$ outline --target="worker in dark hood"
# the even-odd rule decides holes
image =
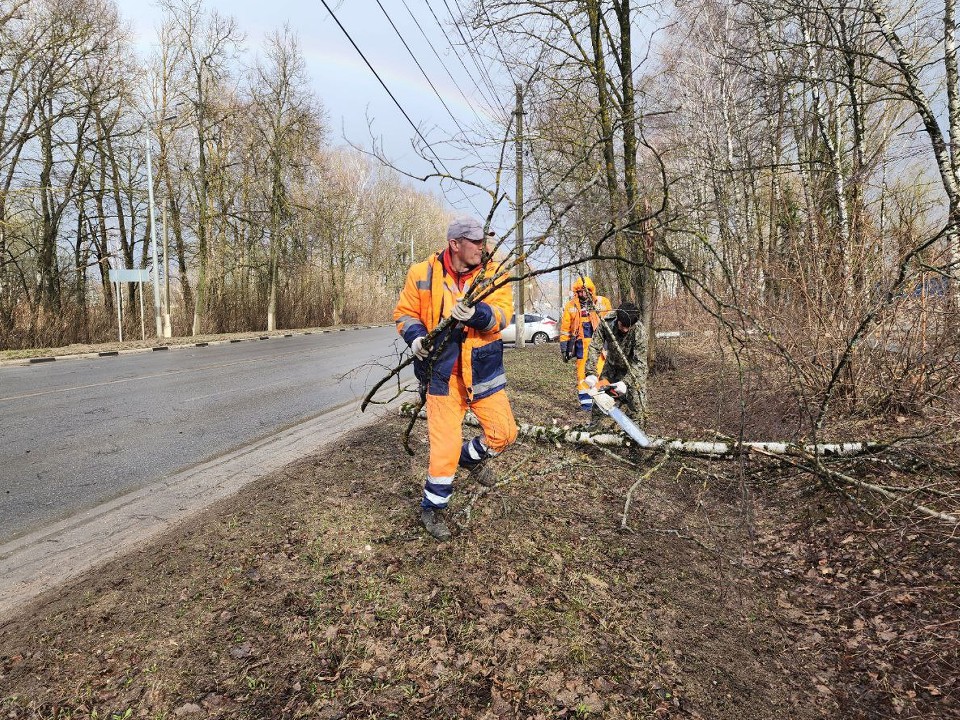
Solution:
[[[615,386],[615,392],[634,418],[642,421],[643,404],[639,396],[635,378],[639,375],[646,379],[646,352],[642,339],[643,325],[640,321],[640,310],[633,302],[624,302],[613,312],[607,315],[594,335],[594,341],[590,344],[586,365],[585,385],[592,388],[600,382],[605,382]],[[598,370],[601,354],[606,358],[602,368]]]

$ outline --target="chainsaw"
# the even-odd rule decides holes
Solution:
[[[633,440],[641,447],[646,448],[653,445],[647,435],[621,410],[617,406],[617,400],[626,393],[626,386],[624,382],[610,383],[605,380],[601,380],[592,385],[587,384],[586,391],[592,398],[596,407],[616,422],[619,427]]]

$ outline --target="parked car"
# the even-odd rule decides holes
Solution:
[[[559,327],[557,321],[550,317],[533,314],[524,314],[524,341],[537,345],[557,340],[559,333]],[[506,342],[516,342],[516,325],[514,321],[501,331],[501,337]]]

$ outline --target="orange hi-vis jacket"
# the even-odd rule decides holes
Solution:
[[[432,395],[448,395],[451,375],[457,371],[466,387],[469,400],[482,399],[504,388],[507,381],[503,364],[503,347],[500,331],[509,324],[513,306],[512,289],[508,283],[474,305],[475,313],[467,323],[454,322],[434,340],[431,353],[426,360],[415,359],[414,368],[417,379],[428,382],[428,393]],[[454,277],[445,269],[443,259],[444,250],[433,255],[425,261],[411,266],[394,312],[394,318],[398,332],[410,346],[417,337],[426,335],[450,314],[457,301],[465,295],[480,268]],[[483,276],[488,279],[495,275],[499,264],[490,261]],[[443,347],[438,357],[434,350]]]
[[[562,318],[559,340],[562,349],[566,348],[570,355],[577,358],[586,357],[586,349],[603,316],[610,312],[611,308],[609,300],[603,296],[595,296],[593,300],[593,309],[589,310],[581,306],[579,298],[575,295],[565,306]]]

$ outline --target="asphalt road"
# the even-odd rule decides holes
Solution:
[[[171,475],[357,400],[397,362],[396,332],[392,326],[237,343],[184,348],[100,358],[63,360],[33,365],[0,367],[0,543],[93,507]]]

